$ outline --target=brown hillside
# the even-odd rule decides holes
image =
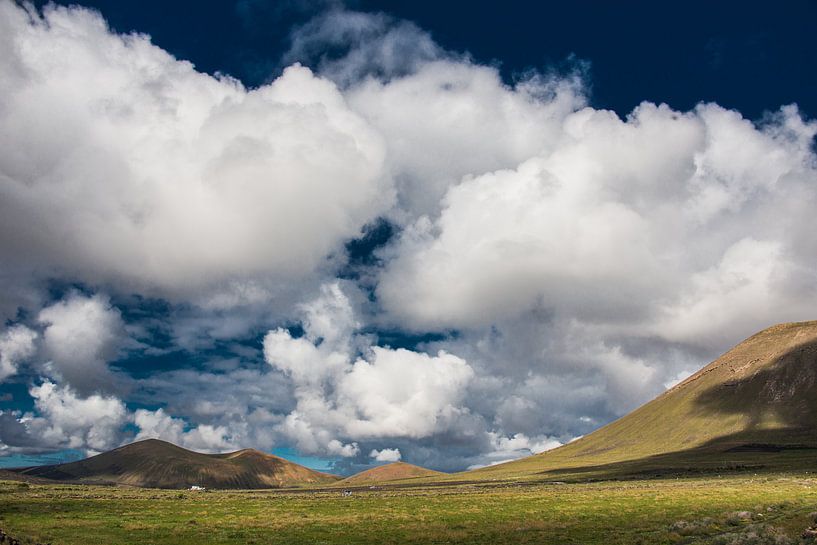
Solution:
[[[457,475],[480,479],[521,476],[555,469],[624,463],[639,462],[676,465],[699,461],[714,464],[753,464],[760,467],[793,462],[793,456],[817,458],[817,321],[775,325],[747,339],[681,383],[624,417],[578,440],[557,449],[524,459]]]
[[[29,475],[22,474],[18,470],[0,469],[0,481],[14,481],[35,484],[52,484],[55,482],[44,478],[36,477]]]
[[[25,475],[37,476],[54,480],[86,483],[117,484],[157,488],[185,488],[195,485],[211,488],[252,489],[326,484],[336,481],[339,477],[315,471],[278,457],[250,449],[224,454],[204,454],[190,451],[164,441],[149,439],[124,446],[81,461],[57,465],[28,468],[21,471]]]
[[[424,468],[403,462],[395,462],[373,468],[351,476],[336,483],[339,485],[347,485],[351,486],[364,485],[409,479],[440,476],[445,475],[444,473]]]

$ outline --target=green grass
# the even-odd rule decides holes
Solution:
[[[593,483],[472,485],[356,491],[352,497],[344,497],[338,492],[227,491],[202,493],[73,485],[20,485],[16,483],[0,483],[0,526],[12,535],[60,545],[117,544],[367,544],[467,543],[472,544],[573,544],[774,543],[801,543],[798,537],[811,522],[817,507],[817,477],[807,474],[759,476],[750,475],[704,478],[615,481]]]
[[[700,466],[704,462],[710,466],[741,464],[745,457],[774,470],[816,467],[817,455],[817,321],[776,325],[750,337],[686,380],[636,410],[582,438],[554,450],[508,463],[450,476],[449,480],[518,479],[547,472],[564,472],[565,468],[596,467],[607,477],[626,472],[652,468],[658,465],[677,468]],[[791,451],[784,454],[733,452],[748,445],[765,445]]]

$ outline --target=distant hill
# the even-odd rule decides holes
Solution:
[[[694,471],[710,468],[766,468],[817,463],[817,321],[775,325],[747,339],[681,383],[622,418],[580,439],[557,449],[516,461],[459,474],[457,478],[480,479],[518,477],[572,468],[585,472],[619,470],[627,472],[651,471],[664,467],[674,467]]]
[[[444,473],[424,468],[404,462],[395,462],[373,468],[348,477],[337,483],[339,485],[346,485],[353,486],[366,485],[391,481],[440,476],[446,475]]]
[[[0,481],[14,481],[35,484],[53,484],[53,481],[46,479],[23,474],[15,470],[9,469],[0,469]]]
[[[56,465],[29,468],[19,471],[24,475],[40,477],[58,481],[67,481],[91,484],[118,484],[157,488],[185,488],[195,485],[211,488],[250,489],[328,484],[337,481],[339,477],[315,471],[278,457],[250,449],[224,454],[204,454],[191,451],[161,440],[149,439],[124,446],[80,461]]]
[[[217,455],[195,453],[159,440],[141,441],[79,462],[18,470],[25,476],[86,483],[114,483],[148,487],[179,488],[197,485],[214,488],[260,488],[332,484],[352,486],[410,480],[416,482],[473,481],[524,479],[559,480],[566,478],[602,478],[646,474],[776,470],[794,468],[817,468],[817,321],[777,325],[753,335],[681,383],[622,418],[582,438],[557,449],[515,461],[456,474],[445,474],[402,462],[379,466],[343,480],[252,449]]]

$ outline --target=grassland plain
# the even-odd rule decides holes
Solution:
[[[675,478],[574,483],[515,483],[368,489],[358,490],[349,498],[334,490],[308,491],[228,491],[198,492],[77,485],[43,485],[13,482],[0,482],[0,527],[19,538],[62,545],[261,544],[433,544],[452,543],[485,544],[662,544],[695,543],[730,544],[771,543],[781,545],[805,542],[799,537],[813,521],[817,507],[817,478],[812,474],[740,475],[700,478]]]

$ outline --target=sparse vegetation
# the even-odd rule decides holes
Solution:
[[[53,466],[41,466],[21,470],[17,478],[39,478],[40,482],[68,481],[89,484],[119,484],[123,485],[174,489],[195,487],[214,488],[275,488],[285,486],[314,486],[336,482],[339,477],[312,470],[279,457],[251,449],[222,454],[204,454],[188,450],[164,441],[149,439],[140,441],[79,461]]]
[[[634,545],[643,544],[770,545],[817,544],[817,400],[817,322],[779,325],[755,335],[670,391],[616,422],[559,449],[505,464],[457,474],[440,474],[405,464],[390,464],[342,481],[255,451],[216,455],[196,454],[159,441],[137,443],[84,461],[5,475],[27,481],[0,483],[0,527],[16,536],[57,545],[266,544],[485,544]],[[207,492],[126,488],[127,484],[188,488],[193,482],[223,489]],[[45,483],[44,476],[67,477],[84,483],[117,482],[119,487]],[[298,489],[223,490],[233,486],[302,486]]]
[[[814,539],[801,537],[813,522],[817,501],[817,480],[810,474],[790,474],[758,477],[741,475],[725,477],[615,481],[571,484],[515,483],[399,488],[359,489],[349,498],[337,490],[305,491],[215,491],[209,494],[165,490],[73,485],[33,485],[24,490],[15,483],[0,483],[0,526],[13,535],[57,545],[126,544],[351,544],[491,543],[535,544],[776,544],[815,543]]]
[[[336,486],[357,486],[369,484],[374,484],[391,481],[400,481],[411,482],[411,480],[433,478],[446,475],[443,473],[431,470],[403,462],[395,462],[373,468],[351,476],[335,483]]]
[[[650,476],[663,473],[697,475],[742,472],[805,470],[817,468],[817,321],[776,325],[753,335],[681,383],[620,419],[563,447],[523,459],[470,472],[466,478],[476,480],[541,478],[542,472],[550,472],[554,480],[577,476],[584,478],[606,478],[634,475]],[[464,474],[454,474],[450,480],[463,480]]]

